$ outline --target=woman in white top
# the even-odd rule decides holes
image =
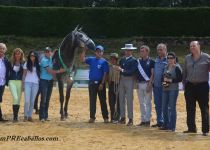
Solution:
[[[23,74],[24,90],[25,90],[24,94],[25,94],[24,114],[24,121],[28,121],[33,122],[32,116],[34,104],[34,101],[39,88],[39,80],[40,70],[38,58],[34,51],[30,51],[28,57],[27,56],[27,61],[24,65],[23,70],[24,68]]]

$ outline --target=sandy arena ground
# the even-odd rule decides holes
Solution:
[[[177,116],[177,131],[174,133],[161,131],[155,128],[136,127],[136,126],[128,127],[124,125],[114,124],[104,124],[101,115],[99,100],[97,107],[97,118],[96,123],[92,124],[87,123],[89,115],[88,89],[73,89],[70,102],[69,109],[70,116],[68,120],[64,121],[60,121],[59,108],[59,96],[58,91],[54,88],[50,103],[49,116],[50,121],[43,123],[38,120],[38,115],[33,114],[34,122],[23,122],[23,104],[24,100],[22,96],[21,106],[18,123],[12,123],[12,98],[9,90],[6,88],[2,107],[6,118],[11,120],[7,123],[0,123],[0,150],[14,150],[19,149],[23,150],[27,149],[34,150],[44,149],[57,150],[75,150],[79,149],[84,150],[106,150],[110,149],[127,150],[181,150],[210,150],[210,136],[204,138],[201,134],[201,130],[200,111],[197,111],[197,124],[199,133],[188,135],[181,132],[186,129],[186,119],[185,104],[182,91],[179,96],[177,108],[178,112]],[[140,116],[139,107],[136,91],[135,90],[134,111],[134,125],[138,124]],[[17,141],[18,137],[15,142],[12,140],[4,141],[8,136],[23,136],[20,138],[26,138],[26,141]],[[27,136],[39,136],[42,140],[35,139],[27,141]],[[153,104],[152,119],[152,124],[155,124],[155,117],[154,106]],[[47,141],[49,138],[54,138],[54,141]]]

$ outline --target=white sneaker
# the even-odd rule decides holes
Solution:
[[[112,120],[113,125],[114,124],[116,124],[120,121],[116,120]]]
[[[45,122],[45,119],[41,119],[41,122]]]

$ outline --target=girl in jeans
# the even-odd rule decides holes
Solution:
[[[27,61],[24,65],[23,70],[24,68],[23,77],[24,86],[25,94],[24,112],[24,121],[28,121],[33,122],[32,116],[34,104],[34,101],[37,94],[39,88],[39,84],[40,68],[38,58],[34,51],[30,51],[28,57],[27,56]]]
[[[159,128],[162,130],[166,130],[175,131],[176,125],[176,104],[179,91],[179,82],[183,81],[182,80],[182,75],[180,66],[177,64],[176,63],[176,57],[175,53],[171,52],[167,55],[168,64],[165,69],[164,71],[163,80],[163,89],[162,100],[163,118],[164,122],[162,127]]]
[[[11,59],[10,77],[9,78],[9,88],[12,94],[13,98],[13,114],[14,116],[13,121],[16,122],[18,121],[18,114],[20,106],[20,102],[22,93],[22,79],[23,71],[24,55],[23,51],[19,48],[17,48],[13,50],[13,53]]]

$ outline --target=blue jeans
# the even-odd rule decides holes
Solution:
[[[154,97],[154,101],[155,107],[157,118],[157,124],[158,124],[162,125],[163,123],[163,118],[162,103],[162,87],[154,87],[153,89]]]
[[[162,94],[163,98],[162,100],[163,114],[164,122],[163,126],[170,130],[175,131],[176,127],[176,119],[177,115],[176,110],[176,104],[179,91],[177,90],[172,90],[168,91],[163,91],[163,96]]]
[[[45,119],[46,121],[48,117],[48,113],[49,103],[52,91],[53,85],[53,80],[47,80],[41,79],[40,82],[40,90],[41,96],[40,107],[39,118],[40,120]]]
[[[25,82],[24,87],[25,93],[24,91],[25,96],[24,111],[24,116],[26,117],[30,117],[32,116],[34,104],[35,98],[39,88],[39,84],[34,83],[30,82]]]

